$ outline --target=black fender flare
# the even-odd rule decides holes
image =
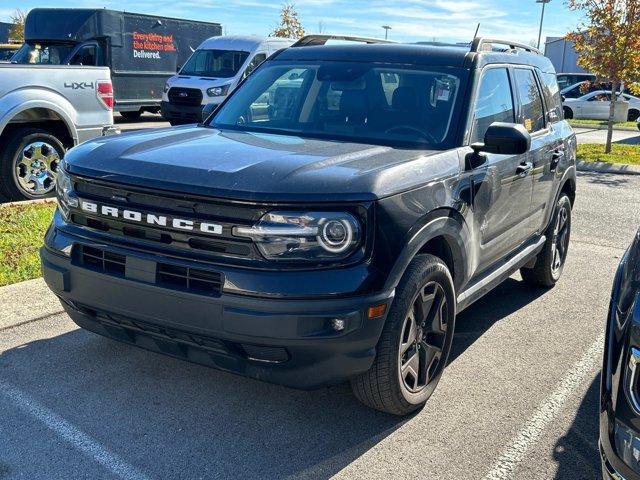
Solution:
[[[452,274],[457,292],[466,283],[470,275],[469,247],[471,243],[471,234],[461,214],[456,210],[448,208],[443,208],[430,213],[421,220],[409,233],[404,247],[398,256],[387,278],[384,291],[389,291],[396,288],[409,264],[425,245],[431,240],[438,237],[444,237],[451,251],[453,264]]]

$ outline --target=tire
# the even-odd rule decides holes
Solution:
[[[61,141],[53,135],[45,130],[34,128],[20,128],[10,133],[10,139],[0,153],[0,195],[12,200],[39,199],[53,196],[55,192],[55,178],[58,166],[64,155],[65,148]]]
[[[142,114],[142,111],[138,110],[139,111],[127,111],[119,112],[122,117],[126,120],[130,121],[134,121],[139,120]]]
[[[396,296],[389,311],[377,348],[377,354],[371,369],[351,380],[352,391],[358,400],[371,408],[395,415],[407,415],[423,407],[435,389],[444,370],[451,348],[455,323],[455,292],[451,274],[443,261],[433,255],[419,255],[409,265],[396,290]]]
[[[637,121],[640,116],[640,112],[637,110],[633,109],[628,112],[628,121],[633,122]]]
[[[568,107],[563,107],[564,117],[564,118],[568,120],[574,118],[574,115],[572,109]]]
[[[565,264],[568,252],[571,229],[571,202],[569,198],[566,194],[561,194],[555,209],[552,221],[547,231],[547,239],[542,250],[538,255],[536,262],[532,268],[522,268],[520,272],[525,283],[529,285],[534,286],[550,288],[554,286],[560,278]]]

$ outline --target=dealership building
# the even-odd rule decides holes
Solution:
[[[547,37],[545,49],[545,54],[552,62],[555,68],[558,73],[589,73],[578,65],[578,55],[574,48],[573,42],[565,39],[564,37]]]

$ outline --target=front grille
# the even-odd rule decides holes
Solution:
[[[194,293],[209,295],[219,295],[222,288],[222,277],[220,273],[206,270],[161,263],[157,264],[156,284],[164,287],[186,291]]]
[[[171,87],[168,92],[168,97],[171,103],[175,104],[188,105],[200,105],[202,101],[203,96],[201,90],[197,89],[177,87]]]
[[[105,273],[121,276],[124,276],[126,265],[126,256],[118,254],[101,249],[83,245],[79,245],[79,261],[88,268]]]
[[[98,215],[72,208],[70,220],[74,224],[107,234],[112,237],[144,242],[150,247],[154,244],[161,248],[172,247],[178,252],[185,251],[205,257],[256,260],[263,260],[258,251],[250,240],[232,235],[232,226],[251,226],[266,212],[264,208],[246,206],[197,197],[193,198],[181,195],[151,193],[145,190],[104,184],[73,177],[74,188],[78,195],[83,199],[101,204],[152,214],[218,224],[223,227],[222,234],[218,235],[207,234],[195,229],[190,231],[177,229],[167,226],[151,225],[144,223],[127,221],[123,219]]]

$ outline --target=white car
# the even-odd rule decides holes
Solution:
[[[611,100],[611,91],[600,90],[591,92],[578,98],[566,98],[563,103],[564,115],[566,119],[581,119],[608,120]],[[622,92],[618,100],[629,102],[628,121],[636,121],[640,116],[640,98]]]
[[[274,53],[295,43],[294,39],[271,37],[266,38],[247,36],[218,36],[204,41],[191,56],[176,75],[168,79],[164,91],[161,107],[163,117],[173,125],[201,122],[211,111],[225,99],[244,77]]]

